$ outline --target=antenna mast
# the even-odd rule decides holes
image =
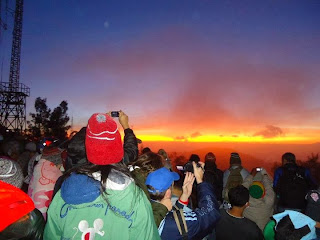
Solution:
[[[11,129],[17,132],[22,132],[26,125],[26,97],[29,97],[30,93],[30,88],[19,82],[20,76],[20,63],[21,47],[22,29],[23,7],[23,0],[16,0],[15,14],[13,35],[11,57],[9,82],[1,82],[0,87],[0,124],[8,129]]]

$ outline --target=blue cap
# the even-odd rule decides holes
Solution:
[[[148,189],[149,192],[154,193],[158,192],[160,193],[165,191],[170,187],[173,182],[180,179],[180,177],[176,172],[172,172],[167,169],[168,168],[163,167],[149,174],[147,177],[145,184],[148,185],[152,186],[155,190]]]

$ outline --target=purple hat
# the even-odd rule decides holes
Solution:
[[[153,187],[154,188],[153,190],[149,189],[148,190],[149,192],[154,193],[158,192],[160,193],[166,191],[170,187],[173,182],[180,179],[179,175],[175,172],[172,172],[167,169],[168,168],[163,167],[149,174],[147,177],[145,184]]]

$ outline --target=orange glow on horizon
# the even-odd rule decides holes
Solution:
[[[185,141],[192,142],[241,142],[245,143],[246,142],[250,143],[254,142],[263,143],[313,143],[317,141],[315,139],[311,139],[300,137],[288,137],[264,138],[260,136],[236,136],[238,137],[230,136],[205,135],[199,136],[194,138],[188,137],[184,139],[176,139],[171,137],[158,135],[137,135],[137,137],[143,141],[150,142],[183,142]]]
[[[272,137],[268,138],[261,136],[253,136],[253,133],[247,133],[235,135],[225,132],[221,134],[214,134],[210,133],[204,134],[197,136],[186,135],[180,134],[173,132],[167,133],[167,131],[160,129],[134,129],[136,136],[144,142],[181,142],[208,143],[212,142],[229,143],[233,142],[246,143],[269,143],[284,144],[288,143],[299,144],[311,144],[315,143],[320,142],[319,136],[320,132],[318,129],[303,129],[303,135],[301,130],[291,129],[286,135],[282,136]],[[78,131],[81,129],[73,128],[73,130]],[[122,136],[123,132],[121,128],[119,128]],[[178,129],[176,130],[181,133]],[[69,134],[71,132],[69,129]],[[175,137],[180,136],[182,137]]]

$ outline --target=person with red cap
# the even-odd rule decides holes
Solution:
[[[0,240],[7,239],[11,239],[40,240],[42,239],[45,222],[42,215],[40,211],[36,209],[32,200],[29,196],[20,189],[10,184],[0,181],[0,207],[1,211],[0,224]]]
[[[68,177],[64,180],[60,190],[56,194],[49,208],[48,213],[47,222],[44,233],[44,239],[48,240],[65,239],[160,239],[154,219],[150,203],[142,190],[134,182],[126,165],[122,162],[124,154],[121,136],[119,132],[117,124],[108,114],[102,113],[95,113],[90,118],[86,129],[85,144],[86,152],[88,163],[71,170],[67,173]],[[121,112],[118,114],[125,114]]]

